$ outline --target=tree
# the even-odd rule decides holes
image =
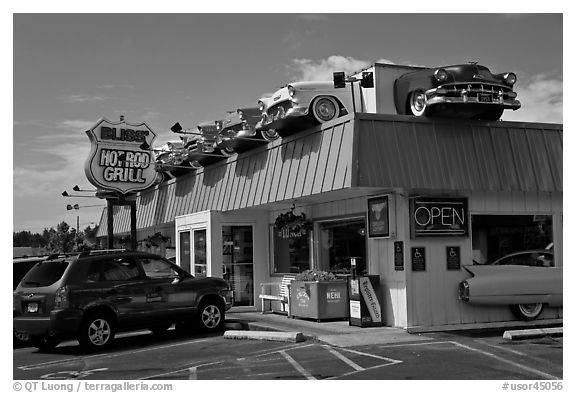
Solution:
[[[57,225],[56,230],[50,228],[50,238],[48,248],[50,251],[55,253],[60,252],[64,253],[73,251],[76,235],[76,230],[70,230],[70,226],[64,221]]]

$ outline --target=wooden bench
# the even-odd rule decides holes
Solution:
[[[261,288],[261,292],[259,296],[262,302],[262,313],[265,313],[265,303],[266,301],[270,302],[270,312],[279,311],[289,314],[289,286],[295,278],[295,276],[286,275],[282,278],[281,282],[263,283],[260,284]],[[282,309],[280,310],[272,310],[272,302],[276,301],[280,302]]]

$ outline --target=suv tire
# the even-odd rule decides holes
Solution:
[[[100,312],[90,314],[86,317],[81,325],[78,337],[78,340],[82,346],[88,350],[97,350],[109,347],[113,342],[116,331],[115,323],[112,317],[108,313]]]
[[[210,299],[202,301],[198,309],[196,316],[196,324],[201,330],[206,331],[218,331],[223,329],[225,316],[224,308],[220,302]]]
[[[32,345],[42,351],[46,351],[54,349],[61,341],[55,336],[41,335],[30,335],[30,341]]]

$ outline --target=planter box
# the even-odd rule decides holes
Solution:
[[[343,280],[336,280],[334,281],[317,281],[313,282],[307,281],[293,281],[290,288],[290,316],[294,317],[314,319],[318,321],[330,319],[348,319],[348,295],[347,282]]]

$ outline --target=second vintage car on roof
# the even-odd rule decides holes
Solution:
[[[506,109],[517,110],[521,105],[517,99],[517,93],[513,91],[513,87],[517,80],[516,75],[511,72],[494,74],[486,67],[473,62],[472,63],[433,68],[428,68],[407,73],[401,76],[395,81],[394,90],[395,103],[398,114],[404,114],[418,116],[440,116],[490,120],[498,120]]]
[[[273,129],[256,130],[256,124],[261,120],[261,114],[259,108],[242,108],[234,111],[228,111],[223,121],[216,121],[216,127],[218,131],[218,137],[217,146],[223,155],[229,156],[249,150],[280,137]]]
[[[468,303],[478,305],[503,305],[510,306],[514,314],[519,318],[525,320],[532,320],[538,317],[542,311],[544,306],[560,307],[563,303],[563,267],[555,267],[553,250],[543,250],[531,250],[512,253],[485,265],[475,265],[462,267],[473,276],[459,283],[458,292],[459,299]]]
[[[270,97],[262,97],[258,102],[262,118],[255,128],[262,130],[274,130],[283,137],[315,124],[321,124],[352,112],[352,95],[350,89],[335,89],[333,81],[306,81],[291,83],[279,89]]]

